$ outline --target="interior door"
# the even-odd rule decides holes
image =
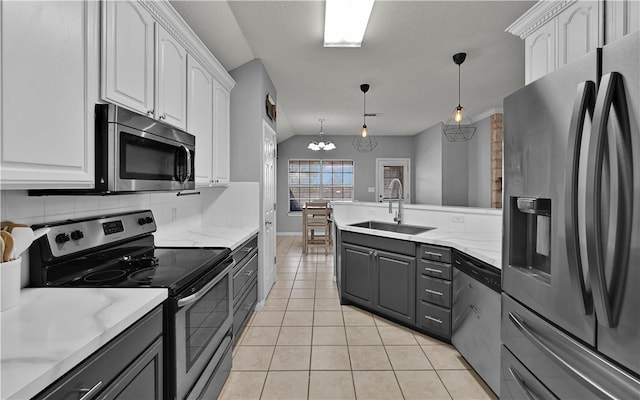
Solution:
[[[261,249],[262,259],[262,280],[263,284],[259,294],[259,299],[264,299],[268,293],[275,280],[276,228],[275,224],[276,216],[276,133],[267,122],[263,120],[263,181],[262,185],[263,197],[263,224]]]
[[[585,92],[595,92],[597,53],[591,53],[528,85],[506,98],[504,102],[504,197],[503,290],[525,305],[587,343],[595,345],[595,321],[586,282],[586,260],[583,256],[584,240],[580,232],[586,231],[584,218],[573,218],[583,206],[586,163],[583,157],[590,133],[590,118],[587,111],[583,123],[573,122],[576,129],[572,129],[572,115],[582,115],[573,111]],[[548,212],[527,207],[526,198],[539,199],[537,207],[548,207]],[[533,208],[535,201],[528,203]]]

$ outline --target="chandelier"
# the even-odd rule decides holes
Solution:
[[[323,132],[323,123],[326,119],[319,119],[320,123],[319,141],[312,141],[308,144],[307,148],[314,151],[321,151],[319,150],[329,151],[337,148],[331,140],[325,142],[323,139],[324,130]]]

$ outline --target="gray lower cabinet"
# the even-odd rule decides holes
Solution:
[[[417,310],[416,323],[419,328],[443,339],[450,340],[451,336],[451,312],[452,298],[451,249],[443,247],[423,244],[418,247],[421,256],[417,273]]]
[[[119,400],[163,400],[163,319],[162,306],[159,306],[62,377],[33,399],[62,400],[92,399]]]
[[[343,242],[341,246],[341,279],[342,299],[360,305],[396,320],[415,325],[415,281],[416,275],[415,246],[396,246],[399,240],[342,232]],[[403,253],[388,251],[395,248]],[[362,244],[370,244],[376,247],[367,247]]]
[[[257,303],[257,284],[259,252],[258,245],[258,236],[254,235],[231,253],[236,263],[233,270],[232,280],[233,288],[233,301],[234,305],[233,316],[233,335],[235,340],[240,337],[240,334]]]

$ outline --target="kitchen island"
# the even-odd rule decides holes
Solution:
[[[166,289],[141,288],[107,289],[85,288],[30,288],[22,290],[19,305],[1,313],[1,399],[30,399],[54,382],[165,301],[168,294]]]

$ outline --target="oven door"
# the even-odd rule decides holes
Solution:
[[[114,158],[111,164],[115,170],[108,177],[114,181],[109,183],[109,188],[114,191],[174,190],[191,189],[195,188],[194,171],[195,146],[119,124],[110,124],[114,140],[113,149]]]
[[[178,296],[174,301],[175,311],[175,335],[176,385],[177,399],[184,399],[201,375],[232,325],[232,270],[235,263],[231,257],[224,262],[229,265],[212,280],[204,285],[201,289],[192,294],[191,290],[187,290],[184,296]],[[191,287],[198,287],[197,283]]]

